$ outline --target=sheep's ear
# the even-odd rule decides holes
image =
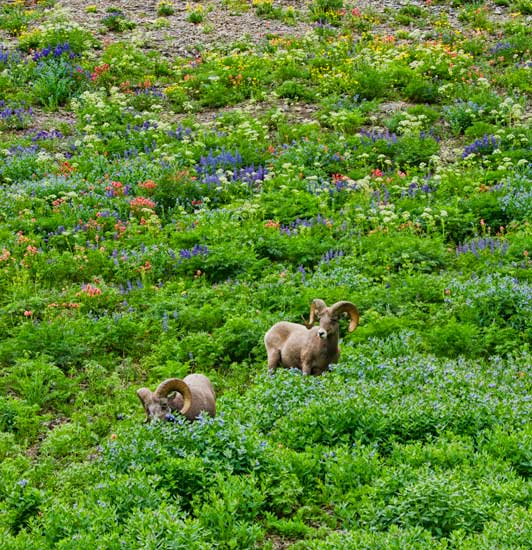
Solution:
[[[319,299],[314,299],[312,302],[311,307],[311,311],[313,308],[315,312],[318,317],[322,315],[324,310],[328,308],[326,304],[323,300]]]
[[[139,388],[136,393],[142,404],[146,414],[146,418],[144,422],[146,423],[150,421],[149,405],[153,400],[153,393],[147,388]]]
[[[136,391],[137,395],[145,408],[146,408],[153,395],[151,391],[147,388],[141,388]]]
[[[319,319],[320,317],[327,308],[326,304],[323,300],[319,299],[314,299],[311,304],[310,313],[310,317],[308,323],[305,324],[308,328],[312,327],[316,318]]]

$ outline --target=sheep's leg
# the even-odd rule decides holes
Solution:
[[[280,350],[276,349],[272,350],[268,350],[268,371],[271,375],[272,374],[274,373],[281,359],[281,354]]]
[[[310,375],[312,371],[312,368],[311,363],[306,361],[307,362],[303,362],[302,367],[302,371],[303,375]]]
[[[313,350],[306,348],[301,351],[300,364],[303,375],[310,375],[312,372],[312,367],[314,360],[314,355]]]

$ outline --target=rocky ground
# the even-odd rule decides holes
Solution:
[[[111,7],[120,9],[128,19],[137,25],[134,29],[125,33],[106,33],[107,38],[115,39],[119,38],[138,39],[148,47],[167,55],[185,55],[197,49],[231,43],[241,39],[257,42],[263,39],[266,34],[283,35],[302,35],[311,30],[311,24],[303,17],[297,18],[294,24],[288,24],[276,19],[259,18],[250,6],[251,2],[234,0],[197,3],[173,2],[175,14],[158,18],[157,11],[158,0],[116,0],[112,2],[104,0],[94,0],[89,4],[94,8],[87,12],[87,2],[80,0],[61,0],[57,5],[69,15],[69,19],[93,31],[97,34],[103,30],[102,19],[108,14],[107,10]],[[203,7],[204,21],[197,25],[187,20],[191,5]],[[308,1],[284,1],[276,3],[281,7],[293,6],[295,10],[304,14],[308,11]]]
[[[192,2],[173,0],[174,14],[160,18],[157,13],[158,0],[88,0],[58,0],[51,13],[47,14],[47,20],[55,18],[69,21],[91,31],[104,45],[121,40],[131,41],[146,50],[156,50],[170,60],[179,56],[189,56],[203,50],[225,46],[229,48],[240,40],[258,43],[267,36],[303,36],[313,30],[313,24],[309,16],[312,0],[275,0],[273,6],[285,10],[292,7],[296,15],[291,21],[267,18],[258,15],[251,0],[231,0]],[[421,39],[431,39],[432,25],[428,23],[428,18],[445,17],[453,29],[462,32],[472,32],[459,21],[460,6],[453,7],[451,2],[433,2],[429,0],[360,0],[346,5],[350,9],[355,9],[368,16],[373,16],[374,22],[368,32],[376,34],[387,34],[397,30],[398,26],[393,17],[401,7],[414,5],[423,9],[426,16],[410,24],[405,30],[417,32]],[[47,112],[36,108],[33,127],[26,130],[31,133],[37,128],[55,128],[62,124],[73,124],[72,113],[62,109],[56,112]],[[275,106],[283,111],[289,119],[299,122],[314,119],[315,105],[285,101],[277,101]],[[127,21],[134,23],[134,28],[120,32],[110,30],[101,22],[109,13],[110,8],[120,9]],[[489,3],[489,19],[503,21],[511,18],[509,10]],[[242,108],[251,112],[261,112],[272,105],[250,103],[224,109]],[[380,105],[380,112],[387,116],[407,106],[391,103]],[[188,20],[191,8],[201,9],[205,19],[196,25]],[[207,110],[194,115],[198,122],[207,122],[213,119],[217,111]],[[6,33],[0,35],[0,44],[14,45]],[[451,160],[455,153],[452,147],[443,154]],[[168,114],[172,122],[181,119],[183,115]]]
[[[258,16],[250,0],[231,0],[195,2],[173,1],[175,14],[161,18],[157,14],[158,0],[94,0],[88,4],[83,0],[59,0],[56,6],[62,9],[70,20],[92,30],[97,34],[106,30],[101,23],[111,7],[120,9],[136,26],[133,30],[122,33],[104,33],[108,40],[137,38],[149,47],[168,55],[184,55],[196,49],[229,44],[241,39],[258,43],[266,35],[288,35],[301,36],[312,30],[312,25],[307,16],[311,0],[277,0],[272,5],[284,9],[291,7],[296,11],[295,21],[290,23]],[[352,4],[363,13],[373,13],[377,15],[391,15],[401,7],[415,5],[425,9],[432,15],[438,16],[445,13],[452,27],[462,31],[462,25],[458,17],[461,7],[453,7],[451,2],[433,3],[429,0],[361,0]],[[205,17],[202,23],[194,24],[187,20],[191,6],[201,6]],[[494,4],[489,8],[490,18],[507,19],[507,15],[504,9]],[[393,28],[384,18],[371,29],[376,33],[385,33]]]
[[[174,14],[160,18],[157,13],[158,0],[88,0],[58,0],[52,10],[53,16],[79,25],[94,32],[105,43],[121,40],[135,40],[146,48],[156,50],[167,56],[187,55],[197,50],[231,44],[239,40],[259,42],[267,35],[284,35],[301,36],[313,30],[313,25],[308,16],[312,0],[274,0],[273,7],[285,10],[289,8],[294,10],[295,16],[291,21],[258,16],[251,0],[225,0],[194,2],[186,2],[182,0],[172,0]],[[458,17],[462,6],[453,6],[451,2],[434,2],[430,0],[360,0],[346,5],[346,9],[356,9],[365,14],[375,14],[377,20],[371,28],[371,33],[382,34],[398,28],[392,16],[404,6],[417,6],[424,9],[426,14],[432,17],[445,16],[452,28],[463,32],[463,25]],[[134,22],[134,28],[123,32],[109,31],[102,23],[112,7],[120,10],[128,21]],[[488,2],[489,17],[493,20],[511,20],[509,10]],[[192,8],[201,9],[205,19],[196,25],[187,19]],[[0,45],[14,45],[15,41],[4,31],[0,31]],[[407,30],[418,29],[422,32],[426,23],[420,19],[418,28],[415,21]]]

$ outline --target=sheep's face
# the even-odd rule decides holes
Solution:
[[[318,336],[323,339],[333,339],[338,337],[339,327],[339,318],[344,314],[349,315],[350,319],[349,332],[352,332],[357,327],[359,319],[359,313],[355,305],[350,302],[344,301],[339,301],[328,308],[324,301],[320,299],[314,299],[311,304],[309,323],[306,323],[307,328],[311,328],[317,318],[320,326],[317,332]]]
[[[143,388],[137,391],[137,394],[142,403],[147,416],[147,421],[155,419],[164,420],[167,414],[171,412],[169,403],[167,398],[156,397],[151,391],[146,388]]]
[[[329,311],[324,311],[319,317],[319,327],[317,333],[320,338],[324,340],[332,337],[338,334],[339,328],[339,321],[337,317],[330,315]]]
[[[164,420],[166,416],[170,413],[170,408],[168,404],[168,399],[159,399],[150,404],[146,411],[147,415],[150,419],[155,419]]]

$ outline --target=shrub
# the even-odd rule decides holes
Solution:
[[[392,526],[384,532],[380,531],[375,532],[361,529],[357,529],[339,533],[332,533],[328,535],[322,540],[308,540],[296,542],[293,546],[293,550],[348,550],[352,548],[362,548],[369,550],[384,550],[392,548],[407,548],[410,550],[422,550],[428,547],[437,548],[436,544],[429,532],[419,527],[407,528],[400,528]]]
[[[220,366],[227,365],[231,362],[240,362],[250,358],[254,359],[258,356],[263,355],[262,336],[268,328],[263,322],[252,317],[235,317],[225,321],[225,324],[214,332],[214,337],[219,341],[222,351],[220,359]]]
[[[521,331],[529,331],[532,323],[528,314],[531,288],[528,282],[518,280],[501,274],[495,273],[481,276],[476,275],[465,281],[453,280],[449,285],[449,296],[447,300],[450,309],[463,321],[473,323],[480,327],[488,327],[492,325],[509,326]]]
[[[482,354],[484,350],[481,341],[479,328],[473,324],[459,323],[454,319],[450,319],[447,323],[433,327],[427,333],[428,351],[439,356],[455,358],[461,355],[475,357]]]
[[[464,135],[469,138],[480,138],[486,135],[492,135],[496,131],[496,127],[492,124],[484,122],[474,122],[464,130]]]
[[[315,93],[303,84],[296,80],[291,79],[285,81],[277,87],[276,92],[277,95],[282,98],[297,99],[309,101],[313,100],[315,96]]]
[[[47,435],[42,444],[40,450],[43,456],[53,457],[58,460],[64,459],[68,457],[71,460],[76,457],[79,459],[85,458],[91,446],[94,446],[97,442],[97,437],[87,429],[75,423],[65,423],[57,426],[51,431]]]
[[[61,45],[68,44],[71,51],[75,54],[81,54],[89,47],[100,45],[98,41],[90,31],[79,26],[74,23],[65,23],[61,22],[44,29],[37,29],[22,35],[19,39],[18,44],[21,50],[28,53],[31,50],[47,48],[53,49]]]
[[[406,85],[403,92],[406,98],[417,103],[434,103],[438,102],[439,98],[438,86],[434,82],[428,81],[416,76]]]
[[[157,5],[157,15],[160,16],[164,16],[162,17],[173,15],[175,12],[172,2],[166,1],[160,1]]]
[[[11,103],[7,103],[3,100],[0,100],[0,129],[16,129],[14,130],[22,129],[28,126],[33,113],[31,107],[27,108],[25,103],[15,104]]]
[[[75,67],[68,61],[64,59],[57,59],[48,61],[37,67],[35,71],[35,77],[32,84],[32,88],[35,99],[42,105],[52,110],[56,110],[59,106],[63,105],[70,99],[83,89],[87,83],[87,76],[80,67]]]
[[[428,163],[431,157],[437,153],[439,149],[438,141],[421,133],[419,137],[411,135],[402,136],[398,141],[396,152],[394,159],[401,168],[406,168],[410,166],[417,166],[422,163]]]
[[[484,448],[496,457],[504,459],[508,461],[519,475],[528,478],[532,476],[532,455],[530,450],[530,446],[532,435],[528,427],[524,427],[510,431],[499,427],[494,429],[491,433],[486,435],[484,442]]]
[[[0,430],[0,459],[3,461],[21,454],[21,447],[17,445],[15,435],[12,433],[8,433]],[[5,422],[5,419],[1,419],[0,422]],[[0,414],[5,413],[3,411]],[[1,403],[0,407],[2,407]]]
[[[404,527],[415,527],[419,526],[431,532],[435,537],[447,537],[454,531],[462,529],[467,532],[481,531],[485,522],[491,517],[488,503],[482,499],[477,487],[473,484],[460,481],[453,476],[428,473],[415,482],[405,487],[382,511],[377,521],[386,524],[392,523]]]
[[[311,17],[313,21],[324,22],[334,25],[339,25],[339,11],[343,6],[343,0],[314,0],[310,6]]]
[[[190,10],[188,13],[187,17],[187,21],[188,21],[194,24],[198,24],[203,22],[205,17],[204,13],[204,9],[202,5],[200,4],[194,8],[190,8]]]
[[[265,497],[260,488],[254,476],[233,476],[226,478],[215,476],[213,485],[209,489],[204,498],[198,498],[194,510],[196,516],[203,527],[208,531],[210,540],[220,548],[228,550],[234,548],[252,548],[263,536],[263,530],[254,520],[261,511]]]
[[[88,352],[89,347],[86,340],[80,336],[79,330],[85,329],[84,323],[79,323],[76,329],[74,324],[66,331],[63,320],[59,319],[54,322],[35,325],[24,324],[17,327],[13,338],[4,340],[0,346],[0,359],[5,362],[15,362],[18,356],[24,351],[35,356],[45,354],[49,357],[53,357],[56,365],[60,368],[66,370],[78,365]]]
[[[7,375],[1,381],[2,385],[6,384],[11,390],[15,392],[31,406],[35,405],[40,409],[56,408],[63,411],[75,391],[75,383],[66,377],[64,373],[57,367],[49,362],[49,357],[38,357],[33,360],[29,359],[20,359],[16,361],[15,365],[8,370]]]
[[[461,206],[462,216],[466,217],[469,212],[476,226],[481,225],[481,227],[497,229],[508,224],[511,221],[510,212],[513,212],[511,206],[507,211],[504,206],[504,199],[496,193],[481,193],[474,194],[468,199],[463,201]],[[511,204],[511,199],[507,204]],[[479,220],[483,220],[482,224]]]
[[[0,397],[0,429],[2,432],[13,433],[19,442],[28,441],[32,441],[40,430],[41,418],[37,414],[39,407],[36,405],[30,405],[26,402],[8,397]]]
[[[43,500],[43,495],[39,490],[31,486],[27,479],[20,479],[15,485],[5,500],[5,514],[3,523],[12,533],[17,534],[23,529],[28,526],[29,522],[38,514]]]
[[[5,30],[11,35],[16,36],[22,33],[26,29],[28,25],[35,17],[35,13],[30,10],[26,10],[20,3],[3,3],[0,9],[0,28]]]
[[[463,133],[478,120],[482,113],[482,107],[470,100],[469,101],[459,100],[453,105],[444,107],[444,118],[449,124],[453,132],[457,135]]]
[[[353,78],[355,82],[354,90],[346,90],[349,92],[356,92],[362,99],[371,100],[384,97],[389,94],[389,87],[390,79],[388,73],[369,65],[360,67],[354,74]]]
[[[532,2],[529,0],[518,0],[513,3],[518,12],[524,15],[531,15],[532,13]]]
[[[100,67],[102,67],[102,73],[96,80],[107,86],[117,85],[124,81],[137,82],[142,82],[147,69],[152,69],[153,64],[146,54],[139,48],[133,44],[122,41],[118,41],[110,44],[106,47],[102,54]],[[120,96],[116,94],[110,98],[113,102],[105,101],[120,112]]]
[[[502,195],[498,197],[498,201],[505,215],[503,219],[517,221],[524,221],[529,220],[532,215],[532,181],[526,177],[517,177],[509,180],[502,190]]]
[[[102,23],[108,30],[118,32],[123,32],[135,28],[136,24],[132,21],[127,18],[126,14],[119,9],[114,7],[111,7],[106,10],[108,14],[102,19]]]

